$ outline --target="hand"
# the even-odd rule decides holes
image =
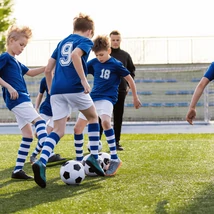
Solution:
[[[85,94],[90,93],[91,89],[91,88],[87,80],[81,80],[81,83],[84,88],[84,92]]]
[[[193,120],[195,119],[196,115],[196,110],[194,108],[190,108],[186,116],[186,119],[189,124],[193,125]]]
[[[8,91],[10,94],[10,99],[14,100],[17,99],[18,99],[19,95],[17,91],[12,87],[10,87],[9,89],[8,87]]]
[[[133,102],[135,107],[137,109],[139,109],[141,107],[141,103],[139,99],[140,98],[136,98],[136,100],[135,98]]]

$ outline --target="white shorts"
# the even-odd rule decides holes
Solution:
[[[86,94],[83,92],[79,93],[75,93],[63,94],[59,94],[51,95],[51,103],[53,115],[53,121],[61,119],[71,114],[72,112],[80,110],[85,110],[89,108],[93,105],[93,102],[89,94]]]
[[[53,117],[51,116],[46,115],[41,113],[40,116],[45,120],[46,124],[52,128],[54,127],[53,124],[54,126],[53,121]]]
[[[34,105],[30,102],[24,102],[20,104],[11,109],[11,110],[15,115],[19,128],[22,129],[26,124],[31,123],[37,118],[40,117],[40,116],[33,106]]]
[[[113,104],[110,101],[106,100],[98,100],[100,101],[95,101],[94,103],[98,116],[105,115],[103,114],[110,116],[108,117],[112,117],[113,108]],[[80,112],[79,113],[78,117],[84,120],[87,120],[85,116]]]

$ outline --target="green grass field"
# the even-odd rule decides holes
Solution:
[[[92,214],[122,214],[126,213],[137,214],[168,214],[166,213],[175,214],[214,214],[214,208],[214,135],[210,134],[123,134],[121,143],[126,150],[118,152],[119,156],[123,162],[122,166],[114,177],[86,177],[84,181],[78,186],[67,186],[61,180],[59,174],[60,166],[48,167],[46,171],[47,175],[47,186],[44,190],[38,186],[32,181],[15,181],[10,178],[15,162],[20,140],[20,135],[0,135],[0,199],[0,213],[4,214],[8,213],[33,214]],[[74,158],[73,135],[65,135],[54,151],[65,157]],[[29,174],[33,175],[28,157],[24,170]],[[107,144],[103,138],[103,151],[108,152]],[[37,143],[34,141],[31,148],[31,152]],[[87,152],[86,143],[85,144],[85,152]]]

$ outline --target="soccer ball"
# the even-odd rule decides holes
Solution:
[[[86,162],[87,158],[92,154],[87,154],[89,155],[84,156],[83,160],[83,164],[85,172],[86,175],[91,176],[97,176],[97,175],[94,171]],[[103,161],[101,156],[98,156],[98,159],[102,168],[103,168]]]
[[[60,175],[61,179],[65,184],[70,185],[75,185],[79,184],[84,180],[85,176],[84,166],[79,162],[74,160],[70,160],[63,164],[60,169]]]
[[[98,152],[101,152],[102,148],[102,142],[99,140]],[[89,153],[90,151],[90,142],[88,142],[87,146]]]
[[[102,159],[103,161],[103,166],[102,167],[104,171],[107,171],[109,167],[111,158],[110,154],[105,152],[100,152],[99,155]]]

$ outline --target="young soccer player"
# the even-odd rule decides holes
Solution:
[[[94,41],[94,45],[92,49],[97,57],[89,61],[87,65],[88,69],[88,73],[94,75],[94,81],[92,90],[90,94],[94,102],[98,115],[101,119],[103,129],[110,149],[110,153],[111,157],[109,169],[105,173],[106,176],[110,176],[115,175],[118,169],[122,163],[117,154],[115,138],[114,131],[111,125],[111,121],[113,106],[116,102],[118,98],[118,86],[119,86],[121,77],[124,77],[128,83],[132,91],[133,98],[133,102],[136,109],[140,108],[141,103],[137,95],[136,86],[131,76],[129,71],[125,68],[121,62],[110,56],[111,51],[109,39],[107,36],[97,36]],[[86,117],[80,112],[76,125],[75,123],[74,132],[75,145],[76,155],[76,159],[81,162],[83,158],[83,131],[88,122]],[[93,145],[92,143],[90,149],[93,150]]]
[[[209,67],[200,81],[196,87],[192,97],[188,112],[187,111],[186,119],[189,124],[193,125],[193,120],[195,119],[196,115],[196,105],[201,96],[202,95],[205,88],[213,79],[214,81],[214,62],[212,63],[211,63]]]
[[[39,92],[36,98],[35,107],[35,108],[42,118],[46,121],[47,127],[46,129],[48,134],[53,130],[53,117],[52,110],[50,102],[50,94],[48,93],[48,89],[45,76],[43,77],[40,82]],[[55,164],[61,164],[67,160],[66,158],[61,158],[60,154],[56,154],[53,152],[52,152],[48,160],[48,163],[52,163],[55,162]],[[37,155],[41,152],[43,144],[41,146],[39,140],[38,142],[35,149],[32,154],[31,153],[30,160],[31,164],[33,164],[37,159]],[[43,102],[42,101],[44,93],[46,93],[46,96]]]
[[[14,113],[19,127],[21,131],[22,135],[22,140],[18,151],[18,155],[15,167],[11,177],[15,179],[26,179],[24,180],[32,179],[32,177],[26,174],[23,170],[24,164],[26,160],[31,144],[33,140],[33,131],[31,125],[34,123],[39,142],[42,144],[47,136],[46,127],[46,123],[40,116],[35,109],[31,101],[29,93],[28,93],[25,81],[23,77],[25,75],[32,76],[32,77],[42,73],[45,69],[45,67],[38,68],[34,69],[30,69],[25,66],[18,61],[15,57],[21,54],[24,49],[27,45],[29,40],[32,36],[32,30],[28,27],[20,27],[12,26],[8,32],[6,44],[7,44],[7,48],[5,52],[0,55],[0,85],[2,86],[3,94],[3,98],[5,102],[8,109]]]
[[[99,130],[98,118],[95,107],[89,93],[91,89],[86,77],[87,71],[87,65],[86,63],[93,44],[91,40],[94,34],[94,23],[90,16],[82,14],[79,14],[79,16],[75,17],[73,23],[73,33],[68,36],[59,43],[53,53],[49,61],[45,71],[48,88],[51,88],[51,104],[53,113],[54,127],[53,131],[48,136],[42,149],[42,152],[39,160],[35,162],[32,166],[35,181],[40,187],[45,188],[46,186],[46,176],[45,174],[47,161],[55,146],[64,135],[67,117],[73,110],[78,110],[83,113],[89,122],[88,131],[89,140],[94,146],[90,156],[88,157],[87,162],[99,175],[104,176],[104,172],[98,160]],[[55,66],[56,67],[53,79],[52,78],[52,71]]]
[[[116,146],[117,150],[121,151],[124,150],[124,149],[120,143],[121,130],[122,126],[124,110],[124,105],[126,96],[129,90],[129,87],[126,80],[122,77],[118,88],[118,99],[113,108],[113,126],[115,134]],[[129,53],[122,49],[121,48],[122,37],[119,31],[115,30],[113,30],[110,34],[111,51],[110,55],[123,63],[124,66],[129,70],[130,74],[134,80],[135,74],[135,67],[131,57]],[[102,128],[102,124],[101,126],[100,124],[100,139],[101,137],[103,132]],[[101,124],[101,120],[100,123]]]

